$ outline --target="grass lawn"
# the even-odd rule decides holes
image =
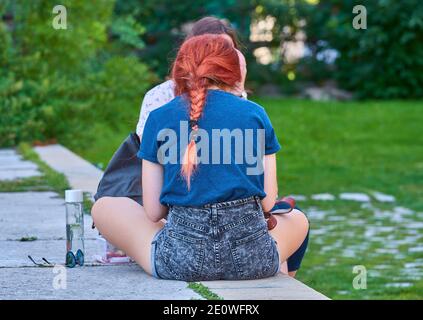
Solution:
[[[255,100],[265,107],[271,119],[283,148],[278,155],[279,188],[281,194],[301,194],[307,196],[318,193],[364,192],[370,195],[373,190],[396,196],[396,203],[379,203],[374,200],[366,204],[339,200],[327,202],[307,200],[298,203],[309,215],[312,230],[310,245],[302,268],[298,274],[298,279],[334,299],[391,299],[422,298],[423,286],[423,142],[423,101],[355,102],[342,103],[336,102],[316,102],[292,99],[278,99],[263,98]],[[95,135],[89,147],[70,147],[93,163],[106,165],[118,145],[135,127],[138,110],[134,108],[134,121],[114,130],[97,124]],[[364,265],[367,270],[367,290],[353,290],[354,265]]]

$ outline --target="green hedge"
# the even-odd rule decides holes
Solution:
[[[118,126],[120,122],[127,121],[129,117],[136,117],[133,111],[138,109],[141,97],[156,79],[147,66],[129,55],[118,54],[120,44],[118,40],[111,44],[109,40],[109,33],[114,5],[114,0],[104,0],[100,6],[90,1],[80,0],[66,1],[68,30],[55,30],[51,23],[54,16],[52,9],[57,3],[53,0],[43,0],[31,2],[23,0],[2,2],[0,6],[0,16],[9,17],[0,22],[0,68],[2,72],[0,78],[0,146],[15,145],[22,141],[46,140],[50,139],[69,140],[78,135],[82,136],[95,123],[107,123],[112,126]]]
[[[423,0],[374,0],[370,1],[348,0],[324,0],[315,5],[303,4],[298,5],[298,14],[306,19],[307,23],[305,28],[308,43],[316,54],[328,48],[335,48],[340,54],[335,63],[336,70],[325,70],[325,75],[336,79],[341,86],[356,93],[359,98],[379,98],[383,99],[398,98],[423,98]],[[352,22],[355,16],[352,10],[355,5],[364,5],[367,10],[367,29],[353,29]]]

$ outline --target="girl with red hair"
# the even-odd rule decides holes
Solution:
[[[126,201],[119,214],[112,212],[106,215],[107,198],[95,204],[92,213],[97,227],[105,238],[123,250],[152,275],[158,278],[191,281],[227,279],[252,279],[268,277],[279,271],[281,265],[300,247],[307,235],[308,221],[301,211],[294,209],[291,213],[276,217],[277,223],[275,228],[269,231],[263,214],[274,207],[277,195],[276,154],[280,147],[268,116],[262,107],[238,96],[239,88],[245,74],[245,65],[241,68],[240,54],[226,38],[218,35],[207,34],[190,38],[182,44],[173,66],[172,77],[175,84],[175,99],[150,113],[146,123],[138,156],[142,161],[143,207]]]

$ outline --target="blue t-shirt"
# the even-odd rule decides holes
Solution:
[[[138,157],[156,163],[162,164],[164,168],[164,178],[160,201],[164,205],[195,206],[241,199],[253,196],[265,197],[264,187],[263,156],[279,152],[280,146],[270,121],[264,109],[256,103],[243,99],[222,90],[208,90],[202,116],[198,121],[199,135],[196,139],[199,163],[191,179],[190,190],[180,172],[183,156],[189,140],[189,135],[192,131],[188,123],[189,119],[189,104],[184,96],[178,96],[163,106],[151,112],[145,125]]]

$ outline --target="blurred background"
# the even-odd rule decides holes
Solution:
[[[201,1],[135,0],[61,1],[67,12],[67,29],[53,29],[55,0],[0,0],[0,147],[18,146],[22,143],[41,144],[62,143],[103,170],[113,153],[126,136],[135,129],[142,99],[146,91],[165,79],[180,44],[193,21],[209,15],[227,19],[238,32],[248,64],[247,88],[251,91],[250,98],[266,108],[283,147],[278,159],[280,195],[298,194],[299,203],[310,216],[312,231],[311,245],[298,278],[332,298],[422,298],[423,242],[422,230],[423,214],[423,2],[419,0],[215,0]],[[365,291],[352,288],[353,265],[365,265],[368,270],[368,287]],[[353,28],[355,5],[363,5],[366,10],[366,29]],[[368,195],[367,202],[341,197],[342,193],[358,193]],[[378,201],[375,192],[393,197],[394,201]]]

